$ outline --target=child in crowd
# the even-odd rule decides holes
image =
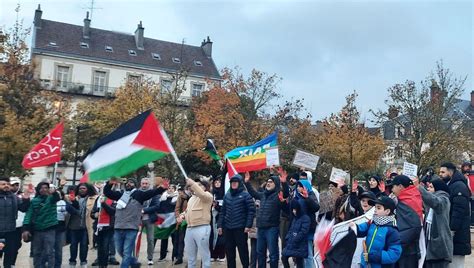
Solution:
[[[367,267],[369,264],[371,268],[386,267],[395,267],[395,264],[401,255],[401,244],[398,230],[395,223],[394,211],[396,206],[394,201],[390,198],[385,196],[381,196],[375,200],[369,200],[369,205],[375,206],[375,213],[372,221],[370,222],[357,225],[357,237],[366,237],[364,252],[362,255],[361,264],[362,267]],[[351,223],[351,227],[356,224]]]
[[[306,242],[310,227],[310,219],[308,215],[307,215],[303,206],[303,202],[299,202],[294,199],[291,203],[292,211],[294,218],[292,222],[286,237],[286,245],[282,253],[283,257],[287,259],[293,257],[295,261],[297,268],[304,268],[304,260],[308,255],[308,248]]]

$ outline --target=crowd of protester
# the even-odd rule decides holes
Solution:
[[[385,178],[375,175],[367,179],[365,188],[358,184],[340,185],[331,181],[328,190],[320,193],[314,188],[306,171],[288,175],[282,168],[268,176],[262,185],[256,185],[250,173],[230,177],[230,189],[225,192],[223,179],[219,176],[209,180],[188,178],[184,185],[175,186],[160,178],[126,179],[111,179],[103,184],[82,183],[67,189],[65,179],[56,186],[47,181],[40,182],[33,190],[22,191],[21,182],[18,178],[0,177],[0,250],[5,268],[15,267],[19,250],[23,243],[31,242],[31,251],[34,267],[60,267],[63,262],[63,247],[69,243],[69,267],[87,267],[90,249],[97,249],[97,259],[93,260],[92,266],[105,267],[112,265],[123,267],[140,267],[135,251],[136,238],[142,232],[146,234],[146,256],[148,265],[153,265],[155,245],[160,240],[159,262],[167,258],[170,238],[172,243],[171,258],[174,264],[182,264],[185,258],[189,268],[194,268],[200,260],[203,267],[211,267],[212,262],[226,262],[228,267],[236,267],[239,260],[242,267],[288,267],[315,267],[315,231],[322,221],[346,222],[373,211],[371,221],[356,224],[352,222],[348,224],[357,237],[350,263],[340,267],[419,267],[419,261],[426,267],[464,267],[465,257],[471,254],[470,227],[472,223],[471,164],[465,163],[459,170],[453,163],[444,163],[439,168],[438,176],[430,169],[419,180],[392,172]],[[157,236],[155,230],[161,214],[173,214],[173,229],[165,236]]]

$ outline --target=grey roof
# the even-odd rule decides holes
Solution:
[[[49,53],[57,55],[73,56],[91,60],[98,60],[111,63],[116,63],[165,71],[174,71],[179,70],[182,66],[186,68],[191,75],[196,75],[216,79],[221,79],[221,78],[212,58],[206,56],[202,47],[198,46],[185,45],[148,38],[144,37],[144,50],[137,49],[134,35],[93,28],[90,29],[90,39],[83,39],[83,26],[75,25],[47,20],[42,19],[41,24],[41,28],[36,29],[33,51],[33,53]],[[153,59],[152,53],[159,53],[161,60]],[[104,49],[107,45],[113,47],[113,52],[108,52]],[[88,43],[89,48],[81,48],[81,42]],[[129,55],[129,50],[136,50],[136,56]],[[180,58],[181,64],[173,62],[173,58]],[[196,66],[195,61],[200,61],[203,66]],[[51,46],[49,42],[54,42],[58,46]]]

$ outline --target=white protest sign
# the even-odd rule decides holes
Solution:
[[[412,179],[415,179],[417,176],[418,166],[414,164],[408,162],[404,162],[402,174],[407,176]]]
[[[280,166],[279,155],[278,147],[271,147],[273,148],[269,148],[265,149],[266,157],[266,163],[267,167],[276,166]]]
[[[293,165],[315,171],[320,157],[316,155],[300,150],[297,150],[294,157],[293,164]]]
[[[333,167],[332,170],[330,178],[330,181],[333,182],[337,183],[339,187],[345,185],[345,182],[347,178],[350,179],[350,177],[349,173],[348,173],[343,170],[336,168]]]

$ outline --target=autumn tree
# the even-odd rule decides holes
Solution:
[[[21,21],[17,20],[13,26],[0,37],[0,52],[2,75],[0,83],[0,174],[8,176],[21,176],[27,173],[21,166],[22,157],[59,121],[61,117],[67,113],[68,100],[52,92],[42,90],[40,84],[34,77],[34,64],[29,61],[29,49],[26,43],[30,30],[24,28]],[[57,110],[57,104],[63,108]],[[18,6],[15,12],[20,12]]]
[[[189,129],[187,127],[187,115],[186,102],[182,100],[181,95],[184,90],[182,86],[184,85],[184,76],[179,77],[175,75],[171,88],[164,89],[162,86],[151,79],[145,77],[139,81],[128,82],[124,85],[117,89],[113,97],[99,100],[87,101],[78,105],[76,113],[74,117],[73,129],[81,128],[85,129],[81,135],[79,150],[82,155],[98,140],[112,131],[120,125],[138,114],[150,109],[152,109],[160,123],[165,130],[175,150],[180,154],[187,146]],[[167,157],[155,164],[155,171],[164,176],[173,178],[179,174],[173,159]],[[70,133],[70,144],[75,144],[73,133]],[[147,174],[140,169],[139,174]],[[70,152],[76,148],[69,147]]]
[[[360,114],[355,104],[357,96],[355,92],[346,97],[346,103],[339,113],[331,115],[323,121],[323,127],[321,132],[318,136],[317,146],[317,150],[320,154],[322,161],[330,163],[334,167],[349,171],[352,177],[362,171],[375,169],[384,150],[385,146],[382,138],[378,135],[371,135],[360,119]]]
[[[376,120],[382,127],[394,129],[397,135],[396,141],[400,149],[399,156],[409,162],[418,165],[420,171],[430,166],[439,164],[444,161],[455,161],[459,155],[467,148],[469,139],[467,133],[472,125],[465,123],[466,118],[462,111],[458,111],[456,105],[464,90],[466,77],[456,77],[449,69],[444,67],[441,60],[436,66],[434,72],[421,82],[417,83],[410,81],[392,86],[388,90],[389,98],[385,101],[390,111],[375,111]]]

